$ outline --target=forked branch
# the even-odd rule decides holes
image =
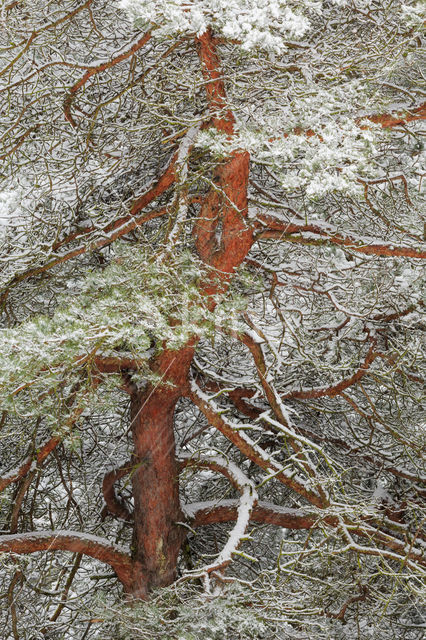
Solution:
[[[273,459],[270,455],[255,443],[245,432],[250,425],[238,425],[232,423],[220,414],[220,410],[210,398],[192,381],[187,395],[206,417],[210,424],[216,428],[238,448],[244,455],[294,491],[305,498],[312,504],[319,507],[324,507],[322,493],[318,493],[316,489],[312,487],[312,481],[306,482],[295,470],[293,464],[284,467]],[[240,427],[244,426],[244,431]]]

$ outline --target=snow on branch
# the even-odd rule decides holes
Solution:
[[[370,371],[370,366],[379,355],[380,354],[375,351],[376,343],[374,340],[363,362],[357,371],[351,376],[334,385],[328,387],[297,390],[290,391],[280,397],[283,399],[314,399],[322,397],[334,397],[355,384]]]
[[[275,477],[284,484],[303,496],[312,504],[319,507],[324,507],[324,502],[322,496],[313,485],[312,479],[306,480],[300,476],[294,468],[284,467],[273,459],[271,455],[258,446],[245,432],[249,425],[244,424],[244,430],[240,429],[241,425],[234,424],[220,414],[220,410],[210,398],[198,386],[195,381],[191,381],[188,396],[204,415],[212,426],[216,428],[238,448],[244,455],[269,473],[271,477]]]
[[[149,41],[151,37],[151,33],[149,30],[133,44],[127,51],[120,54],[110,60],[89,68],[80,80],[72,86],[66,99],[64,102],[64,115],[71,125],[76,128],[77,124],[71,113],[71,107],[76,95],[80,88],[84,86],[89,79],[93,76],[120,63],[133,55]]]
[[[164,216],[167,212],[167,208],[151,211],[139,216],[135,214],[166,190],[174,180],[174,174],[172,179],[159,180],[151,190],[135,201],[131,208],[130,215],[123,217],[109,224],[99,232],[103,236],[97,240],[83,244],[59,255],[54,255],[42,265],[22,271],[11,278],[0,290],[0,303],[5,302],[11,287],[29,278],[46,272],[56,266],[89,252],[108,246],[118,239],[128,234],[138,227],[153,219]],[[71,242],[76,238],[91,233],[96,228],[90,228],[80,232],[73,233],[63,241],[53,247],[53,251]]]
[[[418,106],[404,111],[383,114],[371,115],[366,117],[369,121],[380,125],[384,128],[391,128],[403,125],[413,121],[426,120],[426,101]]]
[[[318,246],[333,244],[367,255],[394,257],[404,257],[426,259],[426,250],[421,247],[404,246],[391,243],[377,242],[377,238],[342,235],[338,230],[327,225],[320,226],[315,224],[300,225],[280,222],[276,219],[272,220],[271,216],[258,217],[262,222],[259,233],[255,236],[256,240],[265,239],[274,239],[299,244]],[[264,226],[265,221],[269,229]]]
[[[147,206],[166,191],[176,182],[176,164],[179,152],[175,152],[168,162],[164,170],[159,178],[148,183],[143,193],[134,200],[127,215],[121,217],[109,223],[100,230],[95,226],[85,227],[74,232],[52,245],[52,253],[49,259],[42,265],[18,273],[9,280],[0,290],[0,303],[5,302],[11,287],[27,279],[48,271],[56,266],[89,252],[108,246],[118,239],[130,233],[147,222],[167,214],[169,209],[163,207],[138,215]],[[59,253],[59,250],[81,237],[85,237],[94,232],[101,237],[83,244],[73,249]]]
[[[306,444],[311,450],[315,450],[325,458],[324,452],[316,445],[304,437],[297,434],[293,427],[289,412],[283,403],[280,396],[269,379],[266,362],[262,346],[257,339],[257,334],[254,338],[249,332],[242,332],[232,334],[239,339],[250,351],[254,360],[258,375],[263,389],[270,406],[275,416],[276,420],[269,418],[268,412],[263,412],[259,417],[266,420],[275,426],[285,435],[296,454],[296,459],[298,464],[311,479],[316,479],[316,486],[325,507],[329,500],[320,484],[315,467],[310,459],[308,451],[304,447]],[[326,459],[329,465],[330,460]]]
[[[130,579],[131,565],[130,557],[124,547],[110,543],[105,539],[94,535],[65,530],[48,530],[0,536],[0,553],[28,554],[40,551],[68,551],[76,553],[82,553],[107,564],[112,567],[123,584],[128,584]]]
[[[325,455],[324,446],[316,443],[326,443],[335,446],[343,455],[355,456],[359,459],[396,476],[404,478],[419,485],[426,485],[426,476],[419,472],[415,473],[403,467],[395,466],[391,458],[382,451],[374,455],[360,454],[359,450],[354,450],[349,443],[342,439],[329,435],[319,434],[303,426],[297,426],[297,437],[302,442],[309,443],[309,447]],[[237,409],[244,415],[254,420],[261,419],[271,423],[270,417],[257,407],[245,401],[245,398],[250,399],[256,394],[256,390],[245,387],[236,387],[231,390],[222,387],[217,381],[207,380],[202,382],[204,389],[217,393],[226,393]],[[335,385],[322,389],[324,396],[334,397],[336,388],[345,381],[341,381]],[[297,390],[280,396],[282,400],[287,399],[299,398]],[[315,388],[302,390],[301,393],[308,393],[320,390]],[[392,314],[384,318],[399,317],[400,314]],[[344,399],[349,400],[344,392],[340,393]],[[419,487],[419,491],[425,491]]]
[[[344,553],[350,550],[361,554],[375,556],[385,558],[406,564],[417,571],[424,576],[426,576],[426,572],[422,567],[426,567],[426,559],[425,555],[426,547],[425,543],[420,539],[414,540],[410,543],[406,540],[402,541],[396,537],[367,524],[360,526],[351,523],[342,517],[338,517],[338,521],[337,528],[347,542],[346,546],[338,550],[336,553]],[[360,544],[354,539],[353,534],[360,535],[366,538],[371,542],[377,543],[383,545],[387,549],[381,549],[380,547],[366,546]]]
[[[240,491],[241,495],[236,508],[236,523],[229,535],[228,541],[214,562],[202,569],[202,572],[210,573],[213,571],[225,569],[232,560],[232,556],[237,550],[244,537],[254,507],[257,501],[257,494],[254,483],[249,479],[235,463],[223,456],[218,455],[216,456],[201,457],[197,456],[190,456],[183,459],[186,466],[193,465],[200,467],[204,467],[221,472],[230,479],[233,485]],[[196,570],[197,575],[201,570]]]
[[[186,181],[188,176],[188,163],[191,152],[201,127],[201,120],[195,125],[190,127],[184,136],[177,153],[176,166],[175,170],[176,176],[176,193],[172,207],[176,212],[174,216],[174,220],[168,233],[165,252],[171,251],[181,233],[182,228],[187,216],[188,210],[188,202]]]

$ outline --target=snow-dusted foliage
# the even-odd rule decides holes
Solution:
[[[320,3],[306,0],[302,5],[298,2],[261,0],[203,0],[192,2],[181,0],[173,0],[168,2],[145,0],[121,0],[120,5],[136,19],[138,26],[152,26],[155,30],[157,37],[174,36],[181,33],[202,36],[207,30],[212,28],[226,38],[241,41],[241,47],[248,51],[258,48],[279,52],[286,49],[283,37],[301,39],[309,29],[310,25],[307,15],[310,10],[316,11],[320,10]]]
[[[0,624],[4,640],[199,640],[204,638],[306,640],[420,640],[424,632],[425,532],[425,422],[422,407],[424,356],[425,165],[424,6],[415,0],[7,0],[0,8]]]

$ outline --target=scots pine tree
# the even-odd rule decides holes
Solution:
[[[422,414],[424,213],[425,151],[424,6],[410,0],[85,0],[3,0],[0,12],[1,185],[0,190],[0,502],[1,622],[7,638],[365,638],[420,638],[424,624],[421,608],[426,567],[424,521],[425,513],[424,418]]]

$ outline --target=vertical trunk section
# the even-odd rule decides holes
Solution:
[[[180,507],[178,477],[178,471],[175,455],[175,443],[173,427],[173,418],[175,406],[178,398],[167,389],[149,390],[144,393],[134,392],[131,397],[131,415],[136,469],[132,474],[132,482],[134,502],[133,575],[132,593],[134,597],[145,599],[152,589],[169,585],[174,581],[178,555],[183,538],[182,528],[175,523],[183,518]]]
[[[133,597],[146,599],[150,590],[171,584],[175,578],[177,559],[186,532],[176,522],[183,520],[179,499],[178,470],[175,453],[174,426],[173,422],[175,406],[179,398],[188,395],[188,373],[198,339],[195,335],[180,351],[168,351],[166,343],[161,355],[151,363],[152,370],[159,375],[162,383],[143,392],[134,391],[131,396],[131,415],[136,467],[132,475],[135,521],[133,547],[133,577],[130,591]],[[199,288],[212,310],[218,302],[213,295],[225,292],[236,268],[242,263],[253,243],[253,231],[247,221],[248,208],[247,191],[249,171],[249,153],[237,149],[215,171],[216,188],[206,195],[193,231],[197,251],[201,259],[213,268]],[[197,39],[198,51],[214,128],[231,138],[234,133],[235,118],[227,103],[219,58],[212,34],[210,30]]]
[[[131,424],[134,446],[135,469],[132,473],[132,486],[134,502],[133,573],[130,595],[135,598],[146,599],[151,590],[171,584],[176,576],[176,566],[179,552],[186,535],[184,529],[176,523],[184,519],[180,506],[178,468],[176,459],[174,429],[174,412],[177,403],[187,382],[188,371],[194,352],[192,343],[179,351],[164,351],[153,365],[153,369],[161,376],[163,383],[154,387],[150,385],[145,391],[134,391],[131,395]]]

